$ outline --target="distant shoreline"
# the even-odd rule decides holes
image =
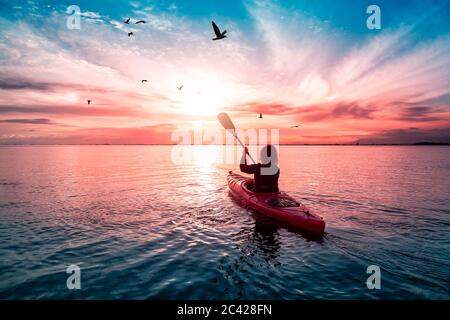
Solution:
[[[420,142],[422,143],[406,144],[280,144],[280,146],[450,146],[450,143],[426,142]],[[100,143],[98,144],[0,144],[0,147],[15,146],[174,146],[180,144],[110,144],[106,143],[102,144]],[[205,144],[204,146],[227,146],[227,144]],[[201,145],[185,144],[185,146],[199,146]],[[230,144],[229,146],[232,146],[236,144]]]

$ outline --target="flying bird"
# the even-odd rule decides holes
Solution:
[[[133,32],[129,32],[128,35],[128,37],[130,37],[135,34]]]
[[[178,90],[182,90],[182,89],[184,85],[179,86],[181,87],[177,87]]]
[[[91,100],[87,100],[88,105],[91,104]]]
[[[291,126],[291,128],[297,128],[301,126],[299,125],[293,125],[295,126]]]
[[[263,117],[262,118],[262,113],[260,113],[259,118],[262,119]]]
[[[124,22],[125,24],[129,24],[130,20],[130,18],[126,19]]]
[[[146,79],[142,79],[144,80],[141,80],[141,83],[148,82]]]
[[[138,20],[138,21],[134,23],[136,24],[140,24],[141,23],[145,24],[147,22],[144,20]]]
[[[218,40],[223,39],[227,37],[225,34],[228,32],[225,29],[222,33],[220,30],[217,25],[216,25],[214,21],[212,21],[212,24],[214,32],[216,37],[211,40]]]

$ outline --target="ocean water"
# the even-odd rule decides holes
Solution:
[[[450,299],[450,148],[419,146],[283,146],[280,150],[281,168],[280,187],[324,218],[327,224],[324,238],[315,239],[244,208],[227,191],[226,178],[228,170],[238,170],[237,165],[220,163],[222,146],[189,147],[194,157],[190,163],[179,164],[172,162],[172,146],[0,146],[0,299]],[[67,266],[75,264],[81,269],[81,290],[67,289]],[[381,290],[368,290],[366,283],[369,265],[378,265],[381,271]]]

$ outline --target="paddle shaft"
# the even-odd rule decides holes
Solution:
[[[234,131],[233,135],[241,145],[244,149],[245,151],[245,147],[244,145],[235,132]],[[253,163],[253,164],[257,163],[255,161],[248,151],[247,152],[247,153],[249,157]]]
[[[234,123],[226,112],[223,112],[217,115],[218,119],[222,126],[235,137],[244,149],[245,151],[245,147],[244,145],[237,135],[235,129]],[[247,149],[247,152],[246,152],[249,156],[254,165],[256,163],[250,154]]]

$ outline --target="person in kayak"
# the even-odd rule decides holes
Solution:
[[[254,180],[253,191],[257,193],[272,192],[279,192],[278,181],[280,173],[280,170],[278,166],[278,155],[277,151],[275,147],[269,144],[261,149],[260,156],[261,163],[254,164],[248,165],[247,160],[248,148],[246,147],[244,148],[244,152],[241,159],[240,171],[245,173],[254,175]]]

